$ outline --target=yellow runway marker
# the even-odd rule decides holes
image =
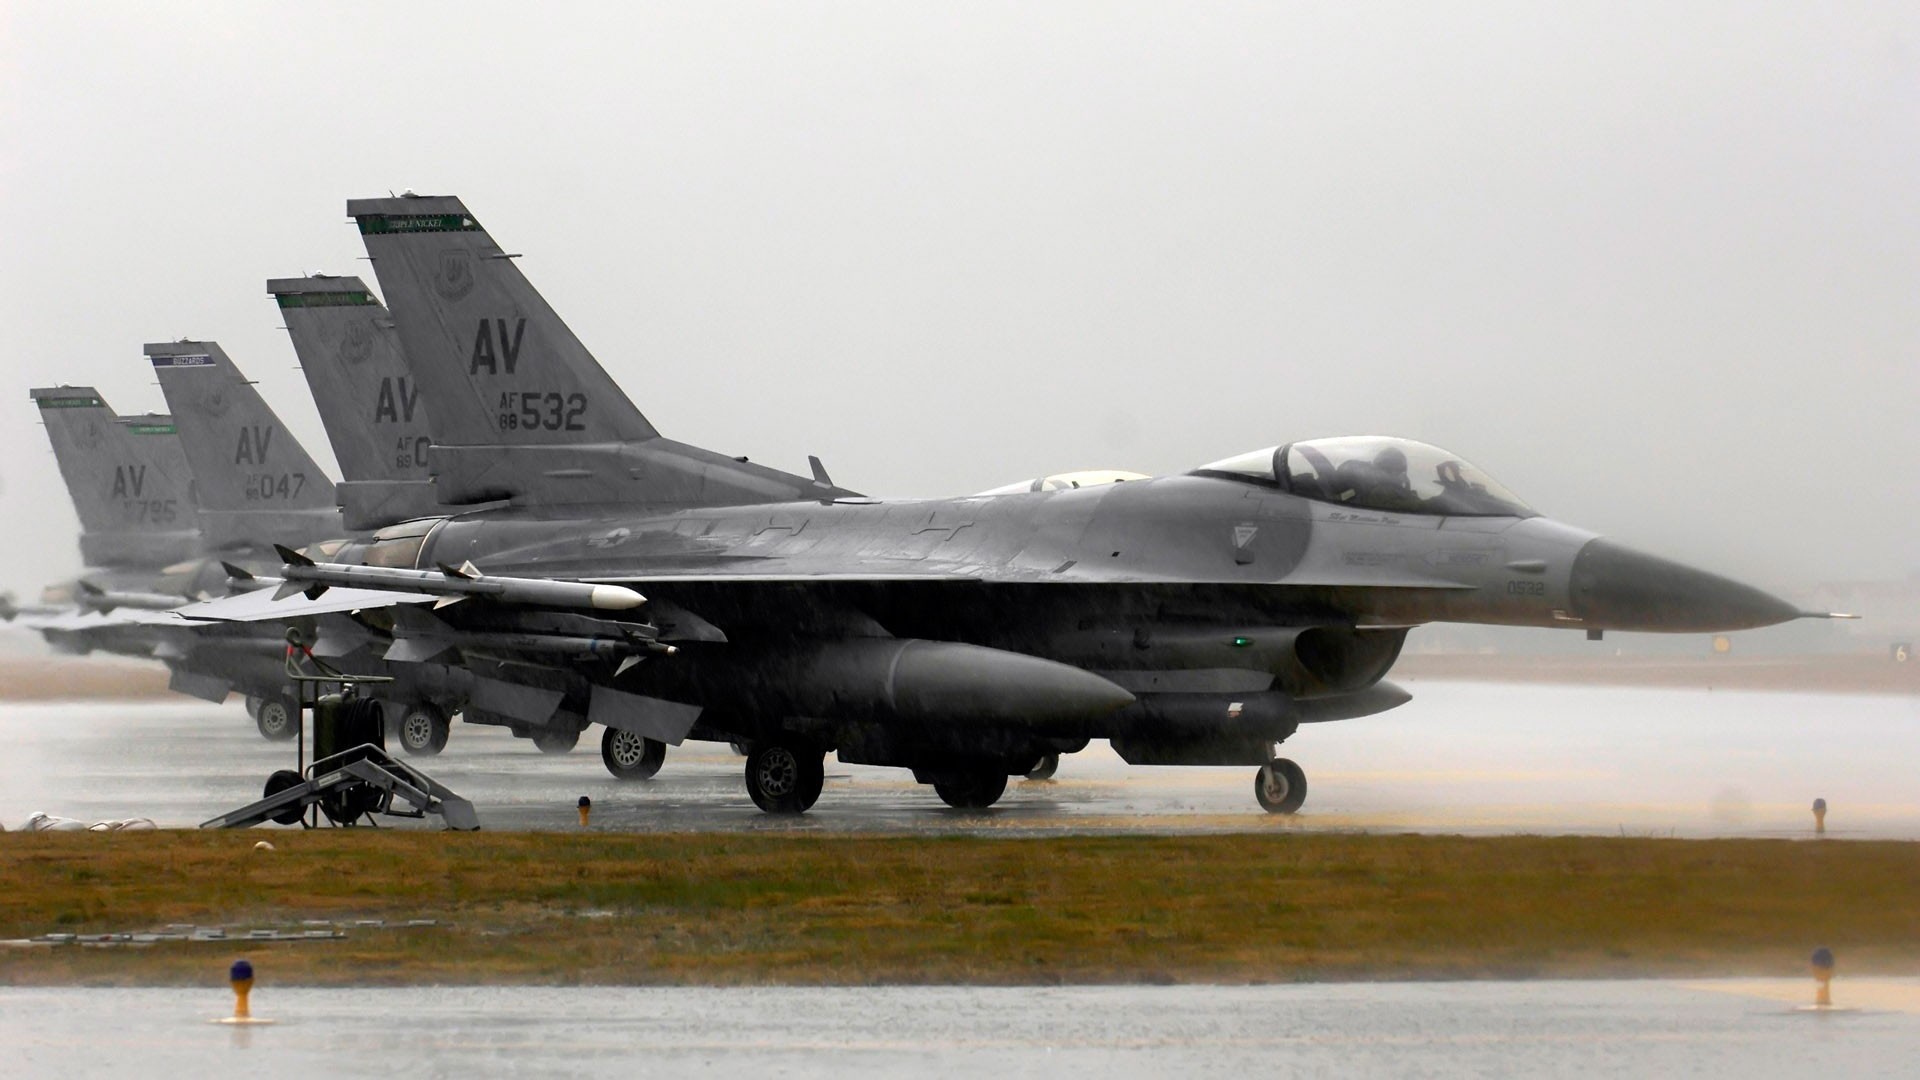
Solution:
[[[256,1018],[250,1014],[249,997],[253,982],[254,972],[249,961],[240,958],[230,968],[230,984],[235,995],[234,1014],[230,1017],[217,1018],[210,1022],[227,1025],[265,1025],[274,1023],[272,1019]]]

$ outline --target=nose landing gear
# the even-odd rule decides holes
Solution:
[[[1291,815],[1298,811],[1303,804],[1307,794],[1307,782],[1304,772],[1299,765],[1288,759],[1275,757],[1257,771],[1254,784],[1255,796],[1262,808],[1269,813]]]

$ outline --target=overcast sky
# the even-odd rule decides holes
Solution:
[[[94,383],[121,413],[165,407],[139,346],[183,335],[218,339],[322,461],[332,462],[263,280],[307,272],[368,273],[344,200],[406,189],[460,195],[665,435],[801,472],[817,452],[840,484],[881,494],[957,494],[1070,467],[1172,472],[1266,444],[1335,433],[1399,433],[1454,449],[1553,516],[1784,591],[1820,580],[1907,576],[1920,561],[1920,4],[904,4],[92,4],[22,0],[0,7],[0,300],[13,405],[0,412],[0,584],[25,592],[78,568],[74,520],[26,389],[42,382]]]

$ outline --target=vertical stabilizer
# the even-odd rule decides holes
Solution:
[[[814,481],[663,438],[523,275],[511,256],[492,239],[457,197],[403,197],[349,201],[348,214],[355,218],[394,317],[405,359],[429,406],[434,448],[430,464],[443,502],[468,503],[504,497],[524,505],[602,503],[667,507],[756,503],[851,494]]]
[[[212,547],[273,543],[297,546],[343,533],[333,483],[215,342],[181,341],[145,345],[174,418],[193,477],[201,530]]]
[[[154,569],[193,557],[201,548],[186,459],[170,416],[117,417],[91,386],[31,389],[81,525],[80,547],[84,563],[89,567]]]
[[[342,474],[336,490],[346,528],[367,531],[441,510],[426,464],[430,433],[425,401],[402,359],[399,338],[389,314],[357,277],[316,276],[269,280],[266,286],[278,305]]]

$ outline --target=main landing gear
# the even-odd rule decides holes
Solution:
[[[941,799],[953,808],[976,810],[991,807],[1006,791],[1008,774],[1001,768],[986,768],[935,780],[932,785]]]
[[[299,706],[296,700],[286,693],[262,698],[249,698],[249,711],[255,720],[260,735],[270,741],[289,741],[299,734]]]
[[[433,756],[441,752],[449,741],[450,721],[446,712],[431,704],[408,705],[394,726],[392,734],[409,756]]]
[[[824,783],[824,751],[803,741],[779,738],[769,741],[755,743],[747,758],[745,770],[746,785],[751,798],[762,811],[772,814],[799,814],[811,808],[818,799]]]
[[[610,773],[618,780],[647,780],[657,774],[664,761],[666,747],[663,742],[626,730],[608,727],[603,734],[601,751],[604,764]]]
[[[1263,809],[1270,813],[1290,815],[1298,811],[1303,804],[1307,794],[1307,782],[1303,769],[1292,760],[1275,757],[1257,771],[1254,786],[1256,798]]]
[[[578,729],[567,730],[563,729],[546,729],[534,733],[531,737],[536,747],[541,753],[549,755],[563,755],[571,752],[576,746],[579,740],[580,733]]]

